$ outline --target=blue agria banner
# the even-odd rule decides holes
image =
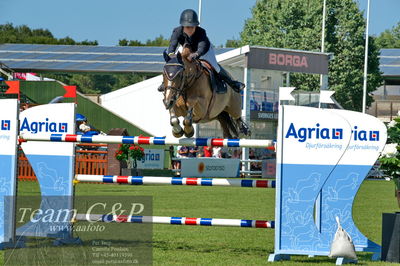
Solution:
[[[43,219],[39,216],[46,216],[46,210],[68,209],[72,209],[72,181],[74,177],[74,143],[35,142],[35,141],[22,143],[22,148],[32,167],[38,180],[42,196],[41,207],[42,213],[37,214],[29,223],[17,228],[17,236],[46,236],[53,237],[68,238],[70,232],[65,230],[54,231],[49,224],[43,224]],[[30,108],[22,112],[20,116],[20,134],[29,133],[35,134],[38,133],[58,133],[75,134],[75,105],[72,103],[59,103],[55,104],[42,105]],[[61,228],[68,228],[68,220],[64,226],[58,226]]]
[[[8,246],[8,245],[12,245],[15,239],[15,229],[14,225],[15,223],[14,219],[16,187],[16,178],[17,140],[19,103],[17,99],[5,99],[0,101],[0,250]]]
[[[277,161],[277,186],[276,231],[275,254],[327,255],[336,229],[335,216],[339,217],[343,227],[352,237],[357,250],[367,250],[378,253],[380,247],[370,241],[357,229],[352,217],[353,200],[362,182],[378,157],[384,146],[387,138],[385,125],[374,117],[360,113],[342,110],[331,110],[294,106],[281,106],[279,119]]]

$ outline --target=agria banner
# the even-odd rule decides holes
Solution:
[[[352,207],[355,196],[362,182],[377,159],[385,144],[387,138],[385,125],[374,117],[360,113],[342,110],[331,110],[294,106],[280,106],[277,151],[277,189],[276,199],[277,203],[276,214],[275,254],[271,256],[281,256],[285,254],[328,255],[332,239],[336,230],[335,216],[339,217],[344,228],[352,237],[357,250],[371,251],[380,254],[380,247],[366,238],[358,229],[354,223],[352,216]]]
[[[9,99],[5,100],[1,100],[0,109],[0,250],[8,246],[13,245],[15,237],[15,222],[14,220],[16,188],[17,144],[18,118],[19,103],[17,99]]]
[[[46,210],[57,209],[72,209],[72,181],[74,177],[74,143],[38,142],[22,142],[22,148],[32,167],[38,180],[42,196],[41,207],[43,214],[39,214],[27,224],[17,228],[17,236],[46,236],[67,239],[70,232],[66,230],[55,231],[48,222],[44,223],[40,216],[46,215]],[[50,104],[33,107],[21,112],[20,119],[20,134],[29,133],[35,134],[38,133],[60,133],[75,134],[75,105],[72,103],[58,103],[56,104]],[[58,224],[56,228],[68,228],[68,221],[65,226]]]

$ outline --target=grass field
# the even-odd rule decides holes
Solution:
[[[159,216],[178,216],[274,220],[274,213],[275,191],[271,189],[220,187],[143,186],[85,184],[77,184],[76,189],[76,195],[94,196],[103,195],[137,196],[153,196],[153,214]],[[267,264],[267,256],[274,251],[274,229],[268,229],[180,226],[165,225],[153,225],[153,257],[155,265],[169,265],[173,264],[198,265],[254,265]],[[364,181],[356,198],[353,213],[354,219],[360,230],[373,241],[381,244],[381,219],[383,212],[393,212],[399,210],[394,195],[394,186],[393,182],[377,181]],[[276,263],[280,265],[334,265],[334,260],[323,257],[310,258],[303,256],[293,256],[291,261]],[[19,192],[24,195],[34,195],[38,193],[37,183],[31,182],[19,182]],[[387,263],[369,261],[371,254],[365,253],[358,253],[361,265],[387,265]],[[119,224],[129,229],[130,224]],[[2,261],[3,253],[1,253],[0,263]]]

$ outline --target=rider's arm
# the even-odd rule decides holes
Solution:
[[[172,53],[176,53],[175,52],[179,43],[179,38],[182,34],[180,27],[174,29],[170,39],[170,44],[168,50],[168,54]]]
[[[200,58],[201,55],[202,56],[207,53],[210,48],[210,42],[208,38],[205,30],[201,28],[197,28],[199,29],[198,37],[199,39],[198,45],[198,49],[196,52]]]

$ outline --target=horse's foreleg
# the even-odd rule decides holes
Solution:
[[[179,120],[175,113],[175,112],[172,107],[172,109],[170,109],[170,123],[172,127],[172,133],[174,137],[179,138],[183,136],[184,132],[180,124]]]
[[[189,107],[186,115],[183,122],[184,126],[184,130],[185,136],[189,138],[193,136],[194,134],[194,129],[192,125],[193,121],[193,107]]]

